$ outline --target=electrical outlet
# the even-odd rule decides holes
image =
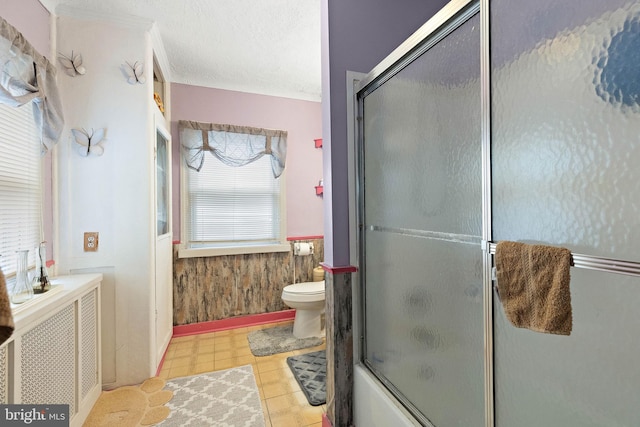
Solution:
[[[85,232],[84,235],[84,251],[87,252],[94,252],[98,251],[99,236],[99,232]]]

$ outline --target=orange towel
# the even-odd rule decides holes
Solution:
[[[572,328],[572,313],[569,283],[570,277],[571,254],[568,249],[541,245],[530,245],[516,242],[502,241],[497,244],[495,260],[497,274],[499,295],[507,317],[514,326],[540,332],[564,335],[570,335]]]
[[[4,276],[0,268],[0,344],[4,343],[12,334],[14,329],[14,325],[9,297]]]

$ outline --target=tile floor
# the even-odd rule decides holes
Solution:
[[[253,367],[264,413],[266,427],[300,427],[307,426],[320,427],[322,423],[322,415],[326,410],[326,405],[314,406],[309,405],[286,362],[286,357],[324,349],[325,345],[261,357],[253,356],[248,345],[247,334],[254,330],[293,322],[287,321],[210,333],[173,338],[169,344],[162,369],[158,376],[165,379],[187,376],[249,364]]]

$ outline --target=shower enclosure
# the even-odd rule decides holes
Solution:
[[[511,0],[453,1],[358,83],[356,90],[356,135],[360,325],[359,361],[420,424],[438,426],[567,427],[640,425],[640,366],[635,362],[640,351],[640,244],[640,3],[620,0]],[[567,247],[572,251],[571,290],[574,329],[570,337],[542,334],[513,327],[506,319],[492,279],[494,244],[502,239]]]

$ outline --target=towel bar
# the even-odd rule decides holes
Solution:
[[[640,262],[636,262],[613,259],[588,255],[572,253],[572,265],[573,267],[586,269],[635,276],[640,276]],[[489,242],[489,250],[490,254],[495,254],[497,243]]]

